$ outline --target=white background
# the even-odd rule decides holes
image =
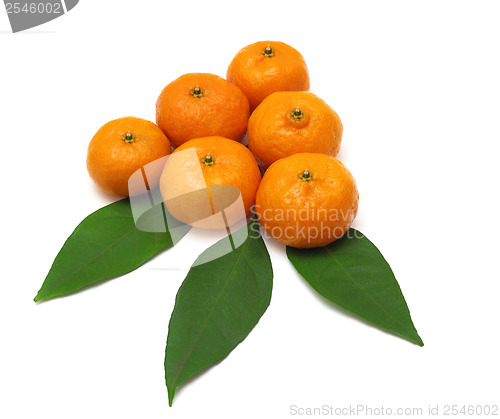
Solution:
[[[69,14],[25,33],[11,34],[6,14],[0,13],[0,168],[1,172],[0,357],[0,418],[288,418],[292,408],[361,405],[390,408],[437,406],[442,414],[445,404],[499,404],[499,213],[500,31],[498,2],[304,1],[166,1],[82,0]],[[37,304],[32,301],[64,240],[85,216],[115,199],[101,194],[86,175],[86,148],[95,131],[107,121],[127,114],[153,120],[156,97],[165,84],[186,72],[210,72],[223,76],[233,55],[246,44],[268,39],[286,41],[302,53],[309,67],[313,90],[339,113],[345,128],[340,158],[356,177],[360,193],[360,210],[355,225],[378,246],[394,270],[425,346],[421,348],[370,326],[338,310],[317,296],[287,262],[283,245],[267,240],[275,274],[272,304],[249,337],[222,362],[180,389],[169,409],[163,369],[165,342],[175,295],[186,273],[186,269],[207,244],[192,235],[133,273],[68,297]]]

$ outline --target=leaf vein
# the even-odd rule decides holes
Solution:
[[[176,373],[173,379],[173,383],[177,382],[181,372],[184,368],[188,360],[191,356],[208,324],[209,321],[219,303],[220,300],[223,295],[225,290],[231,279],[244,253],[249,241],[248,237],[245,242],[240,249],[240,253],[231,270],[228,275],[222,288],[204,322],[197,335],[195,340],[192,345],[190,349],[186,354],[184,358],[176,370]]]
[[[364,290],[347,270],[343,266],[338,260],[336,256],[332,250],[327,247],[325,247],[326,250],[333,255],[332,259],[337,265],[346,275],[357,288],[383,312],[388,315],[388,317],[396,321],[396,323],[400,325],[404,330],[413,334],[413,330],[408,329],[407,326],[400,322],[394,315],[389,312],[378,302]]]

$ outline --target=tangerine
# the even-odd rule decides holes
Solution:
[[[301,91],[299,92],[275,92],[268,96],[255,110],[250,117],[248,125],[248,144],[260,165],[267,167],[277,160],[299,152],[322,153],[332,156],[336,156],[340,148],[343,130],[342,123],[337,113],[325,102],[317,96],[309,92]]]
[[[279,160],[272,164],[264,174],[256,195],[256,210],[260,223],[268,234],[285,245],[300,248],[321,247],[333,242],[344,235],[352,223],[357,213],[359,196],[355,180],[346,167],[335,157],[317,153],[299,153]]]
[[[94,136],[89,144],[87,156],[87,168],[90,176],[101,190],[107,193],[125,196],[129,196],[128,182],[131,175],[146,165],[171,153],[171,147],[168,139],[162,131],[152,122],[134,117],[125,117],[110,121],[101,127]],[[160,171],[156,173],[148,173],[149,187],[154,187],[158,182]]]
[[[207,73],[189,73],[180,77],[169,84],[163,89],[156,102],[156,122],[170,140],[173,146],[177,147],[191,139],[196,138],[216,135],[238,141],[242,140],[246,131],[249,115],[249,105],[248,100],[240,88],[218,76]]]
[[[276,41],[262,41],[247,46],[240,50],[234,57],[227,70],[227,80],[241,88],[249,100],[251,112],[255,109],[263,99],[275,91],[309,91],[310,83],[307,65],[299,52],[285,43]]]
[[[242,144],[220,136],[209,136],[190,140],[178,147],[168,159],[163,170],[160,181],[160,190],[168,210],[174,217],[183,222],[200,228],[222,228],[233,224],[249,215],[255,201],[255,197],[261,177],[259,168],[251,152]]]

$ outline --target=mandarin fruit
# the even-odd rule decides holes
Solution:
[[[245,134],[249,115],[249,102],[240,88],[218,76],[206,73],[190,73],[182,76],[170,83],[163,89],[156,102],[156,122],[170,140],[173,146],[177,147],[189,140],[195,138],[218,135],[241,142]]]
[[[322,153],[332,156],[336,156],[340,148],[343,129],[341,121],[337,113],[321,99],[312,93],[302,91],[300,92],[276,92],[267,97],[255,110],[250,117],[248,127],[248,145],[261,166],[267,167],[277,160],[299,152]]]
[[[246,46],[237,53],[230,64],[227,71],[227,80],[241,88],[249,100],[251,111],[255,109],[263,99],[273,92],[282,91],[309,91],[310,83],[307,66],[301,54],[296,50],[285,43],[274,41],[263,41]]]
[[[160,190],[168,210],[176,218],[180,221],[200,228],[223,228],[245,218],[249,213],[255,202],[255,196],[261,177],[259,168],[251,152],[243,145],[232,140],[218,136],[211,136],[190,140],[178,147],[168,159],[163,170],[160,181]]]
[[[270,236],[289,246],[300,248],[307,248],[324,246],[343,236],[350,226],[357,214],[359,196],[354,178],[344,165],[334,157],[317,153],[299,153],[276,161],[270,166],[262,178],[256,197],[256,211],[261,225]]]
[[[171,153],[171,147],[168,139],[162,131],[152,122],[134,117],[125,117],[108,122],[99,129],[89,144],[87,158],[87,168],[90,176],[94,181],[104,192],[123,196],[129,196],[128,181],[132,174],[146,165]],[[151,188],[155,186],[158,182],[160,171],[156,173],[148,173],[148,181]]]

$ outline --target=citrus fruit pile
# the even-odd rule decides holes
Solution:
[[[126,197],[97,210],[82,221],[63,245],[35,298],[40,301],[70,294],[95,284],[127,274],[145,263],[155,255],[175,245],[194,227],[205,229],[226,229],[226,236],[209,247],[194,261],[177,293],[169,323],[164,363],[165,378],[170,406],[178,388],[204,370],[221,361],[250,333],[270,304],[273,286],[273,268],[262,232],[286,245],[286,256],[295,269],[320,296],[369,323],[421,346],[423,342],[415,328],[401,290],[389,265],[377,248],[362,233],[351,227],[358,211],[358,190],[353,176],[336,157],[341,145],[343,126],[337,113],[323,100],[309,91],[310,82],[306,63],[297,51],[284,43],[265,41],[249,45],[238,52],[230,64],[225,79],[213,74],[199,73],[185,74],[164,87],[156,102],[156,123],[135,117],[125,117],[108,122],[97,131],[88,148],[87,165],[90,176],[104,192]]]
[[[139,118],[127,117],[109,122],[98,130],[88,148],[87,165],[90,176],[104,192],[124,196],[129,196],[129,180],[134,173],[154,161],[174,153],[180,155],[166,159],[162,173],[148,173],[148,188],[159,186],[169,212],[180,221],[201,228],[226,228],[242,217],[257,216],[260,223],[268,234],[286,245],[301,248],[324,246],[343,236],[355,218],[358,206],[358,191],[352,175],[336,157],[340,149],[343,127],[338,114],[323,100],[309,91],[310,82],[307,66],[301,54],[289,45],[281,42],[263,41],[247,46],[238,52],[228,67],[226,79],[207,73],[192,73],[183,75],[170,83],[161,92],[156,103],[156,124]],[[217,214],[223,214],[224,223],[214,221]],[[246,139],[248,147],[241,143]]]

